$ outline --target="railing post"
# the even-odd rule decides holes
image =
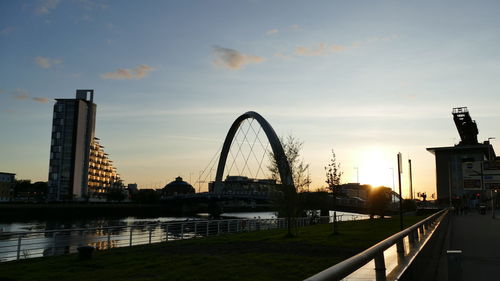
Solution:
[[[337,232],[337,218],[336,211],[334,211],[333,216],[333,233],[336,234]]]
[[[206,237],[210,236],[209,235],[209,226],[210,222],[208,220],[206,224],[207,225],[206,230]]]
[[[132,246],[133,233],[133,229],[134,228],[130,227],[130,231],[129,242],[129,246]]]
[[[404,238],[401,239],[397,241],[399,242],[396,243],[398,256],[404,256],[405,251],[404,246],[404,240],[403,240]]]
[[[376,255],[374,259],[375,263],[376,279],[378,281],[385,281],[386,279],[386,272],[384,256],[383,250]]]
[[[461,261],[462,251],[460,250],[447,250],[448,272],[448,280],[459,281],[463,280],[462,279],[462,266]]]
[[[169,234],[168,229],[168,222],[165,226],[166,238],[166,242],[168,242],[169,237],[168,236],[168,232]]]
[[[238,234],[240,231],[240,221],[238,218],[237,222],[237,226],[236,231]]]
[[[20,234],[18,238],[17,253],[17,260],[21,259],[20,258],[21,244],[22,237]]]
[[[56,245],[56,234],[58,233],[54,232],[52,238],[53,238],[52,241],[52,253],[53,257],[55,255]]]
[[[184,223],[181,223],[181,240],[185,239],[184,238]]]
[[[79,246],[84,246],[85,244],[84,245],[85,235],[85,230],[83,230],[80,234],[80,241]],[[70,234],[71,236],[71,232],[70,230]]]
[[[415,240],[414,236],[414,232],[412,231],[408,233],[409,244],[412,245],[414,244]]]
[[[112,230],[108,229],[107,242],[108,249],[112,248],[111,247],[111,231]]]
[[[149,231],[149,244],[151,244],[152,240],[152,228],[150,228]]]
[[[217,221],[217,236],[221,235],[220,234],[220,221]]]
[[[198,237],[197,236],[197,223],[195,220],[194,225],[194,238]]]

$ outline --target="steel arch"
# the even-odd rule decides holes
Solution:
[[[233,140],[238,129],[243,121],[247,119],[252,118],[256,120],[264,131],[271,146],[278,168],[282,184],[292,186],[293,184],[293,180],[290,167],[280,141],[271,125],[259,113],[252,111],[248,111],[237,118],[233,123],[229,130],[224,142],[219,161],[215,181],[219,183],[222,179],[229,151]]]

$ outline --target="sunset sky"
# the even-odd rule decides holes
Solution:
[[[73,98],[77,89],[94,89],[97,108],[97,134],[126,183],[138,183],[141,188],[159,187],[179,176],[193,183],[220,147],[231,124],[240,114],[253,109],[264,116],[281,136],[292,135],[304,142],[302,153],[305,162],[310,164],[313,188],[325,186],[324,166],[328,164],[331,148],[335,152],[344,172],[343,182],[355,182],[358,167],[360,182],[392,186],[392,172],[398,151],[402,152],[406,166],[408,157],[412,158],[414,186],[417,191],[435,192],[434,157],[424,148],[452,145],[460,141],[450,113],[453,107],[467,106],[478,124],[480,141],[500,136],[500,82],[500,1],[342,1],[135,1],[49,0],[45,1],[0,1],[0,171],[16,173],[18,179],[47,180],[53,103],[55,98]],[[500,139],[491,141],[500,152]],[[406,189],[408,172],[402,175]]]

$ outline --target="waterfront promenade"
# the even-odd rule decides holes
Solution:
[[[462,281],[500,280],[500,211],[496,210],[496,219],[492,219],[491,210],[484,215],[479,214],[478,212],[474,211],[461,215],[454,215],[450,223],[449,249],[458,250],[462,250]]]

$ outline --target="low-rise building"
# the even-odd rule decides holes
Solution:
[[[17,174],[12,173],[0,172],[0,202],[8,202],[12,200],[14,186],[15,184],[15,175]]]

